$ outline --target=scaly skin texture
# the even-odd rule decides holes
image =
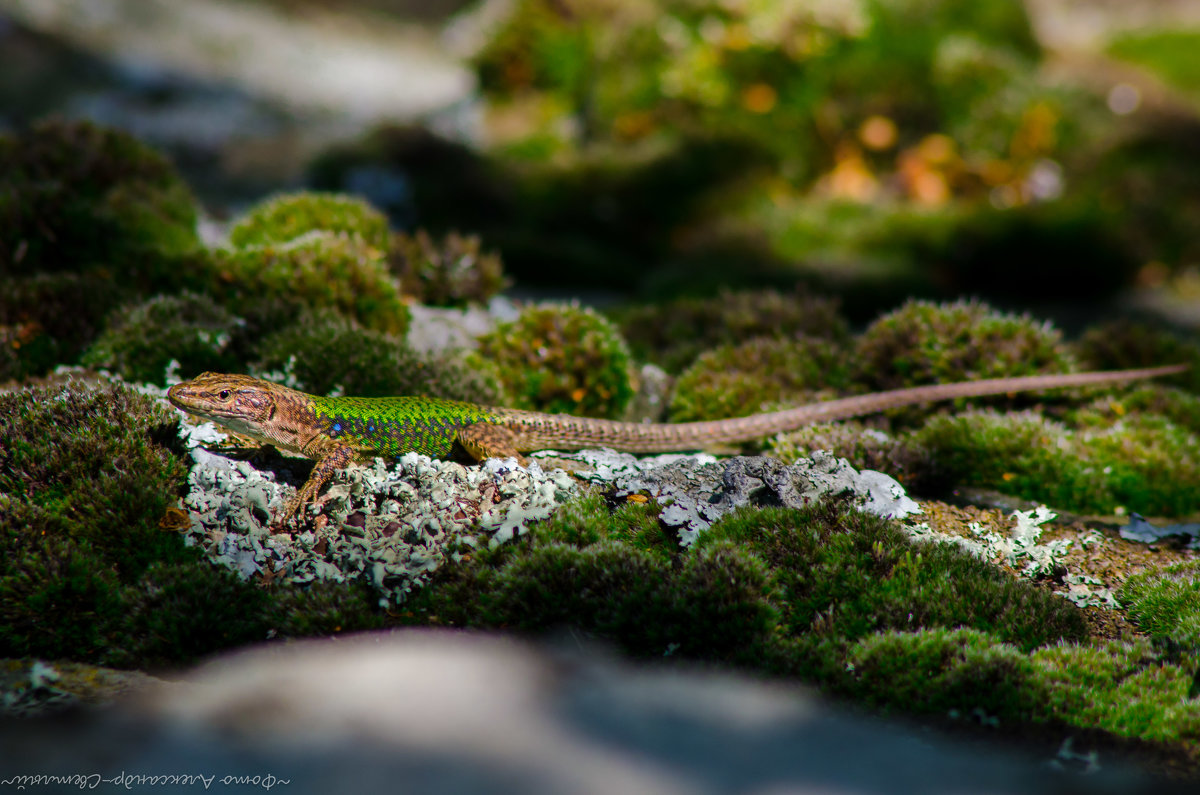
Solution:
[[[334,473],[351,462],[377,457],[396,458],[410,451],[447,459],[460,449],[479,461],[491,457],[515,457],[524,464],[522,453],[542,449],[576,449],[597,446],[638,453],[704,449],[749,441],[817,422],[860,416],[916,403],[1150,378],[1182,371],[1186,365],[1142,369],[993,379],[925,386],[874,393],[804,405],[792,409],[723,420],[674,424],[631,423],[492,407],[425,397],[318,397],[249,376],[209,372],[171,387],[167,397],[174,406],[264,443],[317,460],[309,479],[276,518],[280,526],[296,518]]]

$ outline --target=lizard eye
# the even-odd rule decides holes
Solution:
[[[220,400],[227,400],[230,395],[230,391],[226,389],[220,391],[219,396]]]

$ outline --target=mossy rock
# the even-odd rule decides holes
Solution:
[[[21,135],[0,138],[0,236],[0,273],[12,276],[105,268],[112,277],[133,291],[151,292],[174,288],[178,276],[169,255],[184,253],[200,245],[196,230],[197,207],[191,193],[165,158],[126,133],[86,122],[55,119],[39,123]]]
[[[979,710],[986,716],[1012,722],[1028,719],[1038,705],[1041,695],[1033,683],[1035,667],[1026,654],[986,633],[972,629],[939,627],[916,632],[891,630],[870,635],[857,642],[848,655],[854,693],[868,703],[908,714],[945,715],[952,712],[967,715]]]
[[[599,497],[589,495],[566,506],[558,517],[534,527],[519,542],[479,553],[461,567],[441,572],[430,587],[415,596],[410,608],[419,616],[436,616],[439,623],[467,626],[502,626],[541,632],[568,625],[605,638],[633,654],[658,656],[666,643],[690,658],[736,662],[777,674],[800,676],[838,688],[846,687],[846,657],[854,643],[878,631],[963,626],[986,632],[1024,652],[1061,639],[1086,638],[1086,626],[1074,605],[1009,576],[952,545],[913,544],[895,524],[827,501],[804,510],[746,509],[726,517],[702,534],[691,550],[683,551],[657,525],[653,507],[626,505],[613,513]]]
[[[844,387],[848,376],[845,351],[834,343],[814,338],[785,339],[775,338],[757,338],[737,345],[722,346],[701,354],[675,381],[670,404],[670,417],[673,422],[708,420],[747,415],[774,408],[811,402],[825,391]]]
[[[387,218],[364,200],[344,194],[308,192],[300,192],[276,196],[259,203],[238,220],[230,231],[230,245],[239,248],[256,247],[286,243],[314,231],[328,232],[358,239],[381,253],[389,248],[389,232]]]
[[[1078,431],[1029,412],[1002,414],[986,411],[967,411],[954,416],[937,415],[905,439],[919,451],[918,479],[921,488],[937,494],[951,485],[971,485],[990,488],[1071,511],[1109,515],[1123,509],[1154,516],[1189,515],[1198,508],[1197,490],[1200,486],[1200,466],[1195,435],[1161,417],[1147,415],[1127,418],[1122,425]]]
[[[213,287],[223,304],[238,314],[247,314],[263,302],[290,302],[312,310],[333,309],[355,319],[367,328],[402,336],[408,328],[409,311],[401,296],[399,285],[388,269],[385,249],[377,248],[356,235],[324,231],[312,231],[290,241],[216,252],[211,267],[215,276]]]
[[[873,390],[896,389],[918,385],[1072,370],[1075,363],[1062,344],[1059,333],[1047,322],[1040,322],[1027,315],[1020,316],[996,311],[984,303],[972,300],[940,304],[921,300],[913,300],[872,323],[856,341],[854,358],[856,378]]]
[[[478,236],[451,232],[436,242],[428,232],[421,229],[412,234],[396,233],[391,240],[390,259],[393,271],[399,279],[405,294],[413,297],[420,303],[432,306],[463,307],[473,304],[484,304],[511,284],[504,274],[499,254],[484,251]]]
[[[167,368],[173,360],[182,372],[195,373],[206,371],[222,372],[241,369],[232,345],[241,325],[237,318],[206,296],[186,292],[180,295],[160,296],[116,313],[110,320],[108,327],[80,358],[84,366],[109,370],[127,380],[167,386]]]
[[[1166,641],[1200,655],[1200,561],[1192,561],[1133,575],[1125,582],[1116,595],[1128,615],[1139,627],[1153,638]]]
[[[362,327],[353,321],[330,311],[304,315],[297,321],[267,336],[258,347],[254,371],[283,379],[295,387],[317,395],[339,394],[365,397],[421,395],[495,405],[505,405],[509,397],[491,370],[475,366],[463,356],[453,351],[439,354],[417,354],[402,338]]]
[[[1097,645],[1059,644],[1035,651],[1031,656],[1036,672],[1035,685],[1042,694],[1035,718],[1053,720],[1084,728],[1104,730],[1118,736],[1153,741],[1194,743],[1200,735],[1200,712],[1194,678],[1200,658],[1194,654],[1179,661],[1167,661],[1143,639],[1130,642],[1112,641]]]
[[[620,415],[634,395],[632,362],[625,342],[613,324],[591,309],[575,304],[541,304],[526,308],[515,321],[503,323],[479,339],[478,357],[493,364],[517,408],[595,417],[615,417]]]
[[[26,531],[40,539],[42,534],[69,536],[113,560],[104,566],[125,582],[137,577],[151,562],[177,555],[182,546],[156,525],[183,489],[186,467],[164,444],[172,443],[179,419],[165,404],[118,385],[87,386],[73,384],[67,387],[26,389],[0,394],[0,431],[6,443],[0,447],[0,491],[21,499],[32,499],[38,508],[38,522]]]
[[[772,290],[734,292],[725,290],[713,298],[680,298],[660,304],[631,307],[612,313],[637,357],[658,363],[670,372],[679,372],[694,361],[704,351],[726,345],[736,345],[761,337],[788,339],[809,337],[842,343],[848,336],[847,322],[840,316],[836,299],[799,292],[789,293]]]
[[[0,560],[0,657],[32,656],[135,667],[178,665],[208,654],[268,638],[270,631],[321,634],[380,626],[382,618],[375,605],[360,588],[330,585],[308,590],[283,585],[266,590],[204,560],[199,550],[185,546],[181,535],[165,527],[178,520],[176,504],[186,470],[174,449],[178,417],[165,404],[118,385],[70,385],[64,388],[40,388],[0,393]]]

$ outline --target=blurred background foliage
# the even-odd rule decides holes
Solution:
[[[14,37],[7,27],[0,53],[0,126],[18,128],[52,107],[124,128],[171,154],[209,211],[228,218],[278,189],[304,187],[360,195],[385,212],[394,231],[443,237],[468,232],[502,257],[520,295],[560,298],[564,289],[594,302],[715,296],[723,289],[806,288],[841,295],[846,316],[858,324],[912,296],[947,300],[966,294],[1059,316],[1062,304],[1104,302],[1134,287],[1176,286],[1200,291],[1200,47],[1200,20],[1157,4],[991,0],[348,0],[244,0],[246,31],[264,8],[282,16],[276,43],[295,38],[294,19],[332,37],[357,28],[364,47],[385,34],[385,20],[421,26],[425,43],[450,56],[467,80],[456,101],[405,117],[365,113],[376,81],[393,97],[419,93],[424,73],[411,67],[399,84],[380,67],[345,83],[339,121],[292,107],[246,105],[254,87],[163,78],[127,52],[102,63],[70,37]],[[284,79],[318,90],[340,52],[333,46],[310,57],[311,71],[284,68]],[[219,48],[211,72],[233,61],[268,61],[273,44],[261,38],[253,49]],[[69,101],[44,52],[55,47],[83,98]],[[103,100],[105,68],[134,98]],[[412,40],[398,39],[385,46],[426,66]],[[169,123],[154,122],[154,108],[177,107]],[[31,5],[27,0],[0,0],[0,11]],[[99,0],[108,7],[130,6],[129,0]]]
[[[1010,304],[1100,299],[1136,283],[1156,284],[1200,262],[1196,98],[1200,77],[1194,33],[1176,31],[1117,34],[1101,56],[1111,73],[1106,86],[1073,73],[1038,43],[1023,3],[988,0],[516,0],[471,57],[481,88],[486,146],[471,150],[411,129],[387,128],[316,159],[311,174],[318,188],[341,190],[368,163],[404,173],[413,189],[393,211],[398,221],[436,229],[471,228],[502,251],[519,284],[570,283],[652,298],[713,293],[725,284],[748,287],[806,283],[842,293],[851,318],[867,317],[909,295],[944,297],[975,293]],[[1147,83],[1169,98],[1147,108]]]

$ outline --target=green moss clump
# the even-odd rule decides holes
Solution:
[[[780,673],[797,674],[840,687],[844,685],[845,663],[852,644],[873,633],[889,630],[909,631],[935,627],[967,627],[986,632],[1024,651],[1062,639],[1081,640],[1088,634],[1078,610],[1064,600],[1011,577],[954,546],[911,543],[896,524],[834,503],[824,502],[802,510],[772,509],[739,511],[722,519],[701,536],[694,548],[725,541],[762,558],[772,572],[773,591],[781,595],[780,631],[785,640],[771,650],[765,666]]]
[[[634,395],[632,363],[626,344],[615,327],[595,311],[575,304],[543,304],[527,307],[515,321],[504,323],[480,338],[479,357],[495,364],[503,382],[515,401],[514,407],[595,417],[618,417]]]
[[[378,592],[368,583],[362,581],[347,584],[318,581],[304,587],[285,586],[271,590],[272,602],[269,618],[276,634],[281,637],[301,637],[324,636],[383,628],[386,623],[386,614],[378,608]]]
[[[1156,383],[1168,383],[1183,387],[1193,392],[1200,392],[1200,343],[1168,330],[1124,319],[1089,328],[1074,345],[1081,362],[1089,369],[1121,369],[1158,366],[1168,364],[1189,364],[1189,370],[1161,379],[1156,379]]]
[[[1192,561],[1137,574],[1128,579],[1117,593],[1118,600],[1123,604],[1130,618],[1153,638],[1167,641],[1200,654],[1200,561]]]
[[[108,327],[82,356],[81,363],[87,367],[108,369],[127,380],[166,385],[165,374],[171,361],[177,361],[182,372],[225,371],[240,369],[231,343],[239,329],[239,320],[206,296],[186,292],[180,295],[160,296],[120,312],[111,319]]]
[[[142,291],[169,289],[176,284],[177,275],[168,255],[188,251],[198,246],[195,203],[190,192],[166,159],[128,134],[83,121],[48,120],[20,135],[0,138],[0,241],[0,273],[9,276],[103,268],[121,284]]]
[[[315,587],[312,599],[290,586],[265,590],[205,561],[197,549],[186,547],[180,534],[162,526],[182,488],[185,469],[176,454],[163,445],[173,444],[178,418],[166,405],[120,385],[88,386],[73,384],[65,389],[38,388],[0,394],[0,657],[35,656],[134,667],[178,664],[227,648],[264,639],[272,628],[298,632],[324,632],[332,621],[348,630],[378,625],[379,617],[364,593],[349,587]]]
[[[1195,655],[1177,662],[1167,662],[1154,652],[1149,641],[1139,640],[1132,643],[1110,642],[1096,646],[1061,644],[1035,651],[1031,656],[1036,669],[1036,685],[1045,695],[1040,698],[1037,718],[1057,720],[1076,726],[1101,729],[1120,736],[1152,741],[1194,741],[1200,734],[1200,709],[1197,705],[1194,690],[1194,673],[1200,661]]]
[[[119,304],[125,292],[109,276],[98,272],[82,273],[51,273],[0,281],[0,373],[0,382],[11,379],[17,380],[47,372],[60,363],[74,362],[85,348],[102,331],[104,318]]]
[[[257,246],[216,253],[212,267],[217,277],[214,287],[223,298],[222,302],[238,314],[247,313],[263,302],[294,302],[310,309],[332,308],[354,318],[366,327],[401,336],[408,327],[409,311],[401,296],[399,286],[388,270],[384,251],[355,236],[325,231],[313,231],[284,243]]]
[[[230,244],[238,248],[258,247],[286,243],[313,231],[321,231],[358,239],[381,253],[389,248],[389,232],[387,218],[367,202],[349,195],[329,193],[301,192],[277,196],[259,203],[237,222],[230,231]]]
[[[35,656],[82,659],[101,657],[108,643],[107,629],[121,613],[120,586],[114,573],[97,566],[98,557],[86,542],[59,535],[42,538],[33,538],[54,521],[49,516],[11,499],[0,515],[0,543],[5,553],[0,563],[0,653],[7,657]]]
[[[104,318],[116,305],[142,295],[175,290],[197,276],[188,253],[199,248],[195,201],[167,160],[126,133],[83,122],[50,120],[16,136],[0,136],[0,340],[6,348],[0,355],[0,381],[42,374],[57,364],[72,363],[99,332]]]
[[[172,438],[178,421],[175,413],[164,404],[118,385],[98,387],[41,388],[0,393],[0,492],[33,502],[39,507],[39,526],[30,530],[37,539],[45,535],[65,535],[86,543],[113,559],[112,570],[125,583],[138,576],[151,562],[172,556],[176,543],[156,525],[183,488],[185,468],[178,458],[158,443]]]
[[[262,589],[241,580],[233,573],[204,561],[191,561],[184,563],[155,563],[148,568],[142,577],[122,594],[122,619],[114,631],[116,637],[128,638],[128,645],[109,652],[110,661],[118,665],[159,666],[191,662],[217,649],[233,648],[266,640],[268,636],[268,596]]]
[[[854,645],[848,656],[854,681],[851,689],[868,703],[895,708],[911,714],[944,714],[955,711],[965,714],[978,709],[988,716],[1008,721],[1027,719],[1037,708],[1041,695],[1033,683],[1035,668],[1029,657],[1010,644],[1000,642],[987,633],[967,628],[956,629],[939,627],[916,632],[891,630],[867,636]]]
[[[841,342],[848,336],[846,321],[840,316],[836,299],[796,292],[791,294],[771,290],[737,292],[725,291],[713,298],[682,298],[659,305],[648,305],[628,308],[615,313],[615,317],[637,358],[655,362],[671,372],[679,372],[704,351],[724,345],[735,345],[760,337],[790,339],[805,336]]]
[[[974,300],[940,304],[912,299],[898,309],[878,319],[858,338],[855,352],[856,378],[872,389],[883,390],[926,384],[1074,370],[1074,363],[1060,342],[1060,334],[1047,323],[1040,323],[1029,317],[997,312],[985,304]]]
[[[736,345],[722,346],[701,354],[676,380],[670,406],[670,421],[677,422],[717,419],[751,414],[784,404],[796,405],[815,400],[822,390],[844,387],[848,373],[845,352],[834,343],[814,338],[785,339],[773,338],[758,338]]]
[[[779,674],[806,676],[836,689],[849,686],[845,668],[851,648],[859,640],[880,631],[963,626],[986,632],[1024,651],[1062,639],[1086,638],[1086,627],[1074,605],[1019,581],[953,546],[911,543],[896,524],[827,501],[804,510],[748,509],[734,513],[711,527],[690,551],[681,551],[657,525],[655,507],[628,505],[612,513],[598,496],[575,501],[554,518],[533,528],[519,543],[477,553],[464,566],[440,573],[438,582],[413,597],[412,610],[453,625],[514,627],[542,632],[565,624],[602,635],[636,654],[659,655],[672,643],[686,656],[735,662]]]
[[[353,321],[331,312],[320,312],[306,316],[270,335],[258,347],[258,358],[252,369],[258,372],[282,373],[287,382],[302,390],[319,395],[336,394],[363,396],[423,395],[504,406],[508,395],[488,370],[474,366],[457,354],[418,355],[401,338],[361,327]]]
[[[34,655],[84,657],[96,653],[107,643],[109,623],[120,615],[120,586],[136,580],[153,561],[178,559],[187,553],[178,537],[159,530],[157,523],[182,488],[185,468],[175,456],[155,443],[173,433],[178,419],[165,405],[120,386],[72,388],[42,388],[0,393],[0,498],[5,503],[0,518],[0,645],[7,656]]]
[[[656,508],[629,505],[612,516],[598,497],[585,497],[548,522],[532,528],[521,543],[480,552],[465,566],[443,572],[438,583],[415,595],[409,606],[416,613],[436,616],[439,622],[476,626],[497,626],[543,632],[569,625],[614,641],[631,654],[654,657],[675,651],[688,656],[749,663],[768,638],[777,618],[766,568],[754,555],[731,544],[714,544],[705,551],[681,559],[667,554],[651,529]],[[629,544],[620,539],[641,539],[645,544]]]
[[[921,474],[920,486],[936,493],[955,483],[983,486],[1077,512],[1111,514],[1119,507],[1149,515],[1185,515],[1197,509],[1196,489],[1200,486],[1200,460],[1196,455],[1197,438],[1191,433],[1154,414],[1130,418],[1121,425],[1074,432],[1060,424],[1030,413],[1002,414],[972,410],[955,416],[936,416],[909,438],[920,449],[925,465]]]
[[[1200,434],[1200,396],[1181,389],[1155,383],[1129,386],[1118,395],[1099,398],[1077,409],[1065,413],[1065,418],[1075,426],[1083,428],[1106,428],[1134,414],[1157,415],[1193,433]]]
[[[451,232],[436,243],[427,231],[420,229],[411,235],[400,233],[393,236],[390,257],[393,270],[399,279],[406,295],[414,296],[419,303],[434,306],[462,307],[473,303],[483,304],[511,283],[505,278],[501,260],[498,254],[483,251],[479,237]]]

